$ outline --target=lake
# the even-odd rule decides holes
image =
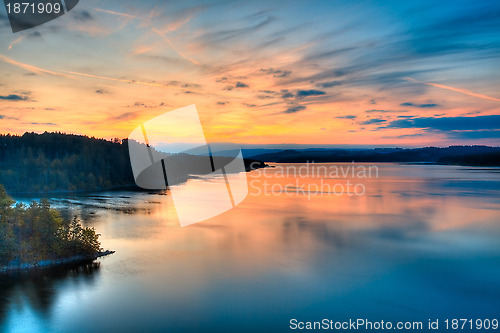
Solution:
[[[85,225],[95,227],[100,234],[103,247],[117,252],[83,267],[61,268],[0,277],[0,332],[126,332],[149,331],[187,332],[290,332],[290,320],[306,322],[326,319],[340,322],[349,320],[423,322],[439,319],[439,331],[444,331],[444,320],[457,318],[478,319],[500,319],[500,169],[456,166],[340,163],[336,164],[274,164],[275,167],[252,171],[247,176],[250,186],[248,197],[234,209],[203,222],[184,227],[179,226],[170,193],[109,192],[78,196],[72,195],[51,198],[51,202],[68,216],[77,215]],[[372,173],[363,175],[360,169],[370,167]],[[203,211],[203,205],[193,205],[193,210]],[[202,180],[192,179],[191,186]]]

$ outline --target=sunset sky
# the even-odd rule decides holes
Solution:
[[[14,34],[10,28],[4,6],[0,10],[0,133],[59,131],[108,138],[124,138],[143,121],[177,108],[196,104],[208,141],[263,145],[270,144],[413,146],[472,144],[500,145],[500,1],[191,1],[83,0],[71,12],[42,26]]]

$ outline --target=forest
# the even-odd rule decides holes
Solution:
[[[115,139],[111,141],[83,136],[58,133],[45,133],[41,134],[27,133],[21,136],[11,135],[0,135],[0,184],[4,185],[8,193],[30,193],[66,191],[78,191],[108,189],[123,186],[134,186],[134,181],[130,164],[127,141]]]
[[[76,256],[91,256],[101,251],[101,246],[98,235],[93,228],[83,227],[76,218],[70,220],[62,218],[58,211],[50,207],[48,200],[43,200],[39,202],[33,202],[28,206],[21,203],[14,204],[14,200],[8,196],[4,188],[0,184],[0,266],[9,265],[33,264],[41,261],[70,258]]]

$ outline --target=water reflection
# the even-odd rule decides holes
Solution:
[[[0,323],[6,323],[6,328],[17,323],[13,322],[9,322],[7,317],[14,315],[17,311],[21,312],[27,309],[36,316],[49,317],[54,303],[58,297],[58,290],[60,290],[62,285],[71,286],[71,288],[91,288],[99,276],[100,263],[95,262],[91,263],[74,265],[69,265],[41,270],[9,272],[2,275],[0,279]]]
[[[35,293],[23,285],[33,286],[29,279],[10,279],[4,297],[0,299],[2,314],[0,320],[13,329],[15,321],[32,312],[40,313],[40,318],[28,322],[24,327],[57,331],[107,331],[160,330],[167,327],[171,332],[211,331],[225,332],[288,331],[288,319],[319,320],[325,317],[340,320],[359,317],[389,320],[426,320],[430,318],[461,315],[481,317],[497,315],[496,309],[500,308],[500,288],[498,284],[500,255],[500,174],[473,168],[379,164],[379,178],[362,179],[366,192],[363,196],[314,195],[282,193],[266,195],[254,187],[245,201],[235,209],[205,222],[182,228],[177,224],[175,208],[169,196],[143,193],[111,193],[71,199],[80,203],[76,211],[88,225],[96,227],[106,248],[117,250],[116,254],[102,260],[103,264],[82,283],[75,283],[71,274],[51,279]],[[248,179],[284,185],[294,181],[293,177],[273,177],[274,169],[268,169],[269,175],[252,173]],[[29,293],[50,296],[42,312],[36,302],[17,302]],[[350,177],[328,181],[345,183]],[[303,182],[312,183],[318,180],[305,178]]]

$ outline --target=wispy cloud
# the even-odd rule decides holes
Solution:
[[[122,121],[127,120],[131,120],[136,118],[140,115],[139,114],[138,112],[125,112],[125,113],[110,117],[109,120],[120,120]]]
[[[345,115],[343,116],[337,116],[334,118],[339,119],[355,119],[358,117],[355,115]]]
[[[405,103],[400,104],[400,106],[405,106],[421,108],[434,108],[439,106],[439,105],[434,103],[422,104],[417,104],[409,102],[405,102]]]
[[[371,119],[364,121],[361,122],[362,126],[363,125],[377,124],[382,123],[388,121],[384,119],[374,118],[375,119]]]
[[[24,95],[24,96],[16,94],[9,94],[11,95],[1,96],[0,94],[0,100],[18,101],[25,101],[29,100],[29,96]]]
[[[300,105],[296,105],[288,108],[287,110],[283,111],[283,113],[294,113],[305,110],[306,108],[306,106]]]
[[[445,131],[468,130],[500,130],[500,115],[489,115],[487,116],[465,117],[423,117],[408,119],[402,119],[393,121],[387,126],[394,128],[424,128]]]
[[[236,88],[248,88],[249,86],[248,84],[241,82],[236,82],[235,87]]]
[[[256,15],[250,15],[247,21],[250,23],[243,22],[239,22],[238,27],[220,30],[216,30],[208,31],[200,36],[200,39],[208,43],[212,43],[216,45],[225,43],[230,42],[240,37],[247,37],[251,34],[263,28],[273,22],[275,18],[268,16],[263,12]],[[240,26],[245,25],[242,27]]]
[[[376,109],[373,109],[364,111],[366,113],[405,113],[409,111],[404,110],[386,110]]]
[[[274,76],[275,77],[280,77],[278,78],[287,77],[292,73],[292,71],[288,70],[281,70],[270,68],[266,69],[262,68],[261,71]]]
[[[449,133],[450,137],[462,140],[479,139],[496,139],[500,138],[500,130],[475,130],[473,131],[462,131]]]
[[[324,95],[327,93],[324,91],[313,89],[309,89],[311,90],[298,90],[296,93],[296,97],[300,99],[301,98],[312,96],[317,96]]]
[[[336,86],[342,85],[342,82],[338,81],[331,81],[327,82],[323,82],[316,85],[319,87],[324,88],[328,88]]]
[[[83,22],[93,21],[94,19],[94,18],[91,13],[86,10],[81,9],[83,10],[76,9],[76,10],[71,11],[71,14],[74,19],[78,21]]]

